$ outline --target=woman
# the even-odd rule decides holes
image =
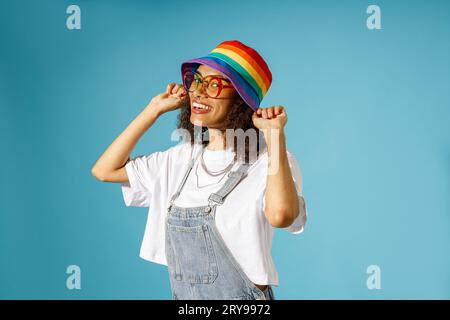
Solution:
[[[287,122],[286,110],[281,106],[259,108],[260,102],[270,86],[272,78],[269,68],[257,51],[238,41],[225,41],[212,50],[207,56],[186,61],[181,67],[183,84],[170,83],[164,92],[154,97],[148,105],[114,141],[97,161],[91,173],[101,181],[121,183],[125,205],[151,207],[140,255],[147,260],[168,266],[173,299],[274,299],[272,285],[278,285],[278,276],[270,254],[273,228],[284,228],[293,233],[302,233],[307,214],[302,192],[302,184],[300,170],[294,156],[286,149],[284,128]],[[178,126],[188,137],[186,141],[164,151],[131,159],[130,154],[139,139],[162,114],[177,109],[181,109]],[[238,132],[247,134],[247,138]]]

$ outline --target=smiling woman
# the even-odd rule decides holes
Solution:
[[[216,144],[213,140],[220,141],[226,129],[234,131],[240,129],[249,133],[254,132],[257,136],[259,131],[254,125],[252,118],[254,112],[243,100],[229,80],[225,78],[223,74],[218,74],[216,70],[206,65],[200,65],[194,74],[194,72],[186,72],[183,77],[183,84],[184,88],[189,94],[190,102],[183,106],[180,113],[178,127],[189,131],[192,143],[195,138],[194,130],[195,126],[203,128],[203,132],[208,132],[209,139],[201,140],[205,147],[208,143],[210,148],[215,148]],[[249,160],[250,146],[251,140],[246,141],[242,141],[245,148],[245,158]],[[256,139],[255,156],[259,156],[259,152],[262,147],[259,139]],[[239,144],[224,140],[223,143],[232,145],[237,155],[238,148]],[[217,143],[217,148],[221,149],[224,147]]]
[[[191,96],[192,107],[191,111],[196,114],[205,114],[215,110],[211,104],[214,104],[214,100],[211,100],[211,103],[207,104],[206,100],[203,100],[200,95],[195,96],[195,92],[204,92],[206,99],[225,100],[235,99],[236,95],[233,85],[228,85],[229,81],[221,75],[217,75],[215,70],[205,65],[200,65],[196,72],[186,72],[183,76],[183,82],[184,88],[188,91]],[[202,118],[190,118],[196,125],[202,125]],[[224,104],[223,102],[219,102],[222,106],[223,111],[228,112],[228,107],[230,104]],[[203,77],[201,72],[207,76]]]
[[[223,121],[228,113],[237,96],[236,91],[232,85],[228,85],[229,81],[221,75],[217,75],[217,71],[205,65],[200,65],[196,72],[186,72],[183,76],[183,83],[184,87],[189,93],[192,106],[191,111],[195,114],[208,114],[208,117],[196,117],[191,115],[190,121],[195,125],[204,126],[211,126],[224,127]]]
[[[93,167],[92,172],[100,181],[121,182],[125,205],[149,207],[149,217],[140,254],[146,260],[167,265],[173,299],[274,299],[272,286],[278,286],[278,275],[271,256],[273,228],[285,228],[292,233],[302,233],[306,221],[307,213],[302,191],[302,179],[299,166],[293,154],[287,150],[284,129],[287,122],[287,114],[283,105],[260,109],[259,104],[270,86],[272,76],[266,63],[255,50],[238,41],[225,41],[204,57],[186,61],[181,67],[183,84],[170,83],[165,92],[153,98],[146,108],[108,148]],[[141,136],[163,113],[180,108],[178,127],[190,131],[190,139],[167,150],[130,159],[130,153]],[[197,139],[194,128],[199,128],[209,139]],[[251,138],[252,133],[256,139],[256,149]],[[245,132],[243,136],[235,132]],[[235,134],[228,135],[229,130]]]

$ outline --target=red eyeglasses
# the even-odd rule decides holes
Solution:
[[[206,95],[211,98],[218,99],[228,99],[226,98],[218,98],[223,89],[230,88],[234,88],[234,86],[225,84],[222,82],[227,81],[227,82],[230,80],[216,76],[208,76],[204,77],[196,72],[191,72],[189,71],[184,74],[183,79],[183,85],[185,89],[189,92],[193,92],[201,88],[205,89]]]

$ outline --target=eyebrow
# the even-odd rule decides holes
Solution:
[[[221,77],[223,76],[218,74],[216,75],[207,75],[210,76],[218,77],[228,82],[230,82],[227,78],[223,77]],[[203,76],[198,70],[194,71],[196,72],[202,76]]]

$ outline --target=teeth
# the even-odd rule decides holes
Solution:
[[[193,106],[197,108],[202,109],[210,110],[212,108],[206,105],[200,104],[196,102],[195,103],[194,101]]]

